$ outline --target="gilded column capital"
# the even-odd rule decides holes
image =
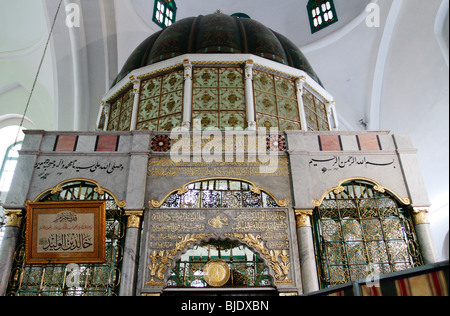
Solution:
[[[296,224],[297,228],[304,227],[311,227],[311,217],[313,213],[313,210],[311,209],[295,209],[296,220]]]
[[[245,71],[246,77],[244,77],[248,80],[252,80],[253,78],[253,70],[254,64],[253,60],[250,59],[246,62],[245,67]]]
[[[7,217],[7,222],[5,226],[8,227],[21,227],[22,221],[22,210],[5,210],[5,214]]]
[[[125,211],[125,216],[127,216],[128,217],[127,222],[127,228],[137,228],[139,229],[141,225],[142,215],[143,217],[143,211],[141,210],[127,210],[129,211]]]
[[[424,208],[414,207],[412,213],[413,221],[415,225],[426,224],[430,224],[427,214],[428,214],[429,210],[428,208]]]

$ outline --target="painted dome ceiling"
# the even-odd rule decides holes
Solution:
[[[321,83],[308,61],[295,44],[285,37],[273,31],[257,21],[246,18],[240,18],[219,13],[215,13],[210,15],[186,18],[174,23],[169,27],[150,36],[137,47],[126,62],[123,68],[115,80],[113,86],[134,70],[178,56],[185,54],[216,54],[221,53],[242,54],[249,53],[302,70],[309,74],[316,82]]]

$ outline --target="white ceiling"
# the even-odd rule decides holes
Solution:
[[[390,130],[396,134],[410,134],[418,152],[419,161],[433,206],[431,215],[437,240],[443,240],[448,230],[449,173],[449,77],[448,58],[449,36],[449,0],[334,0],[340,21],[321,31],[311,35],[306,9],[307,0],[176,0],[178,8],[177,19],[220,11],[227,14],[243,12],[289,38],[302,49],[327,89],[335,98],[342,130],[363,130],[364,126],[358,122],[362,119],[371,130]],[[154,0],[64,0],[27,114],[24,127],[51,130],[94,130],[98,111],[99,102],[129,55],[141,41],[160,29],[151,20]],[[55,15],[59,0],[0,0],[0,128],[19,124],[40,61],[51,24]],[[69,29],[65,23],[66,15],[65,6],[72,3],[79,4],[82,14],[81,27]],[[374,3],[380,8],[380,27],[370,28],[366,25],[367,3]]]

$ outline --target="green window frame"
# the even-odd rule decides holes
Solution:
[[[163,29],[173,24],[176,20],[176,16],[177,8],[176,4],[174,0],[155,0],[153,18],[152,20],[159,26]]]
[[[334,4],[334,0],[310,0],[307,5],[307,9],[311,28],[311,32],[314,33],[338,21],[338,16]]]

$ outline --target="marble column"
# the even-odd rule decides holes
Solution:
[[[412,214],[415,227],[416,234],[418,239],[419,245],[424,263],[424,264],[428,264],[437,262],[437,258],[436,251],[432,235],[431,233],[430,224],[427,217],[428,212],[428,208],[413,208]]]
[[[2,242],[0,246],[0,296],[5,296],[7,290],[10,273],[13,263],[14,255],[20,235],[21,231],[22,215],[22,210],[6,210],[5,213],[8,217],[4,232],[4,236]]]
[[[254,63],[251,59],[246,62],[245,69],[245,89],[246,107],[246,111],[248,127],[248,130],[256,131],[257,127],[256,125],[255,108],[254,102],[253,83],[253,71]]]
[[[313,211],[309,209],[295,209],[297,228],[297,234],[299,249],[301,271],[303,291],[304,294],[320,290],[319,289],[319,281],[318,276],[315,256],[313,234],[311,222],[311,218]]]
[[[133,100],[132,113],[130,125],[130,131],[136,130],[137,124],[137,120],[139,107],[140,93],[141,80],[140,79],[136,79],[134,76],[130,76],[130,80],[133,84],[133,92],[134,96]]]
[[[121,275],[120,292],[120,296],[134,296],[136,293],[137,269],[139,250],[139,246],[141,230],[141,222],[143,211],[140,210],[136,211],[125,211],[125,216],[127,216],[127,224],[125,240],[124,253]]]
[[[184,83],[183,106],[183,121],[182,126],[183,130],[189,131],[191,128],[192,104],[192,91],[193,87],[192,76],[192,65],[188,58],[183,60],[184,74]]]
[[[301,123],[301,128],[303,131],[307,131],[307,122],[306,117],[303,100],[304,85],[306,77],[302,76],[301,77],[301,78],[296,79],[295,83],[296,85],[296,89],[298,105],[299,115]]]

